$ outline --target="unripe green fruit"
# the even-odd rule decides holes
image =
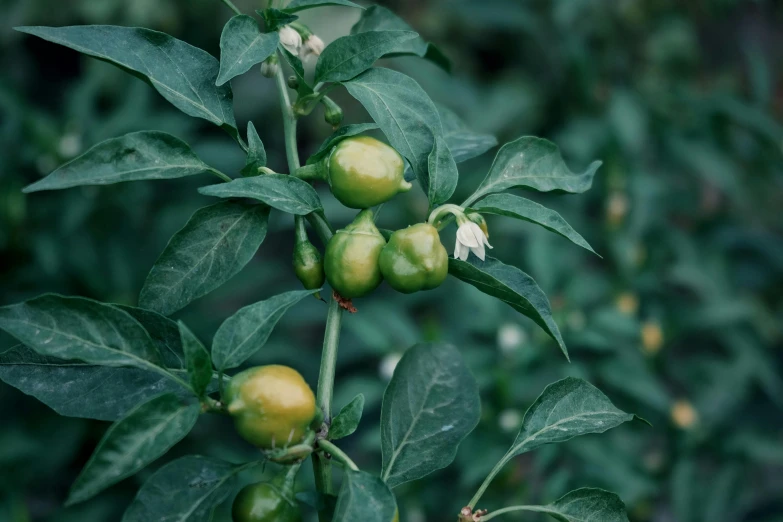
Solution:
[[[295,274],[305,288],[311,290],[321,288],[324,283],[325,277],[322,259],[320,253],[316,247],[308,241],[296,242],[293,255],[293,263]]]
[[[437,229],[428,223],[421,223],[397,231],[393,233],[387,245],[383,248],[379,257],[379,266],[383,277],[392,288],[403,293],[411,293],[422,290],[432,289],[441,285],[448,275],[448,255],[440,240]]]
[[[235,499],[232,506],[232,517],[234,522],[298,522],[302,520],[300,510],[293,499],[287,498],[279,488],[272,484],[262,482],[248,485],[241,490]]]
[[[328,282],[342,297],[350,299],[364,296],[376,288],[381,283],[382,278],[378,263],[379,254],[386,243],[384,238],[378,230],[373,221],[373,216],[370,210],[361,211],[353,222],[344,229],[338,231],[329,241],[326,248],[324,268]]]
[[[324,107],[324,117],[325,121],[334,127],[339,126],[343,119],[343,112],[340,106],[327,96],[324,96],[321,101]]]

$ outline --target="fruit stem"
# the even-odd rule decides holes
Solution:
[[[327,440],[319,440],[318,445],[323,451],[327,452],[335,458],[335,459],[354,471],[359,471],[358,466],[351,460],[349,456],[333,443]]]

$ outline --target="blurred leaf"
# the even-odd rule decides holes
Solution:
[[[250,70],[253,66],[261,63],[276,51],[279,41],[279,36],[278,32],[262,33],[257,23],[252,17],[245,15],[238,15],[231,18],[225,25],[220,38],[220,45],[221,51],[219,72],[216,81],[216,86],[221,86],[232,79]]]
[[[156,131],[140,131],[104,141],[96,145],[83,154],[60,167],[44,178],[24,188],[24,192],[29,193],[44,190],[55,190],[84,185],[104,185],[127,181],[168,179],[189,176],[215,170],[200,160],[186,143],[171,135]]]
[[[364,124],[350,124],[342,126],[323,142],[316,153],[309,157],[307,161],[307,165],[314,164],[329,155],[333,147],[343,140],[349,137],[361,134],[368,131],[378,129],[378,125],[374,123],[368,123]]]
[[[180,330],[183,350],[186,357],[188,374],[191,385],[196,395],[201,396],[206,392],[208,387],[212,380],[213,370],[210,355],[204,346],[194,334],[189,330],[185,324],[180,321],[178,324]]]
[[[551,504],[544,506],[516,506],[499,510],[493,513],[517,511],[529,511],[545,513],[562,522],[587,522],[591,521],[610,522],[628,522],[625,505],[616,494],[599,489],[589,488],[581,488],[565,495]]]
[[[157,397],[132,410],[127,416],[113,424],[106,433],[88,462],[72,486],[66,504],[71,505],[88,499],[112,485],[140,470],[161,456],[188,434],[197,421],[200,411],[200,405],[196,402],[186,403],[174,394],[166,394]]]
[[[362,412],[365,402],[364,394],[359,394],[345,406],[341,409],[339,413],[332,419],[328,434],[330,440],[337,440],[348,436],[354,433],[358,426],[362,416]],[[0,357],[0,364],[2,360]]]
[[[384,395],[381,419],[383,466],[382,478],[391,487],[420,478],[451,463],[455,457],[458,445],[478,424],[481,406],[477,383],[455,347],[444,344],[419,344],[407,350],[397,366]]]
[[[365,472],[346,470],[335,510],[334,520],[338,520],[342,522],[387,522],[393,519],[397,508],[395,498],[389,487],[379,478]]]
[[[258,167],[266,166],[267,158],[266,152],[263,143],[258,135],[253,122],[249,120],[247,128],[248,152],[245,166],[241,171],[243,176],[255,176],[259,175]]]
[[[429,178],[428,197],[431,207],[444,203],[450,199],[456,189],[459,177],[457,166],[455,161],[445,139],[441,136],[437,136],[431,153],[428,158]]]
[[[293,0],[283,9],[287,12],[297,12],[303,10],[324,6],[343,6],[364,9],[361,5],[356,4],[347,0]]]
[[[140,293],[139,302],[142,307],[153,310],[165,315],[170,315],[194,300],[207,294],[220,286],[236,274],[250,261],[265,237],[267,231],[268,207],[236,201],[220,202],[197,210],[182,229],[173,236],[151,270]]]
[[[337,82],[351,79],[371,67],[373,63],[386,54],[392,53],[405,47],[407,41],[418,37],[417,33],[410,31],[398,31],[372,31],[344,36],[337,39],[326,47],[321,54],[316,65],[314,82]]]
[[[307,182],[289,175],[275,174],[266,174],[258,177],[236,179],[228,183],[219,184],[200,188],[198,193],[224,198],[245,197],[259,200],[276,209],[296,215],[305,215],[322,209],[321,202],[314,188]]]
[[[473,131],[451,110],[439,104],[437,107],[443,127],[443,136],[453,156],[456,163],[460,163],[469,159],[479,156],[490,149],[497,145],[497,139],[493,136],[489,134],[481,134]]]

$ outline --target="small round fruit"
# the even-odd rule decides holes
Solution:
[[[235,499],[232,506],[232,517],[234,522],[300,522],[302,518],[299,508],[293,500],[286,498],[276,486],[262,482],[248,485],[241,490]]]
[[[433,289],[441,285],[448,275],[448,255],[440,240],[437,229],[428,223],[421,223],[397,231],[393,233],[387,245],[383,248],[379,257],[379,266],[383,277],[392,288],[403,293],[412,293],[417,291]]]
[[[297,371],[289,367],[280,365],[268,365],[251,368],[237,374],[229,382],[225,391],[225,399],[229,413],[234,419],[236,429],[245,440],[262,449],[282,448],[300,442],[306,433],[316,414],[315,394]]]
[[[349,299],[361,297],[378,287],[382,280],[378,262],[379,255],[386,242],[374,224],[372,212],[364,209],[351,224],[344,229],[338,231],[329,241],[326,247],[324,269],[329,284],[343,297]]]

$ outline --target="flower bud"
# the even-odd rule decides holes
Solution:
[[[343,112],[339,105],[335,103],[332,99],[327,96],[325,96],[320,100],[324,107],[324,120],[333,127],[338,127],[343,119]]]
[[[288,87],[296,91],[299,87],[299,81],[297,77],[292,75],[288,77],[287,82]]]
[[[289,26],[284,26],[278,30],[280,42],[286,50],[295,55],[297,55],[302,45],[302,38],[299,32]]]
[[[308,38],[306,38],[303,45],[300,50],[300,57],[303,61],[312,56],[317,58],[323,51],[325,47],[325,43],[315,34],[311,34]]]

